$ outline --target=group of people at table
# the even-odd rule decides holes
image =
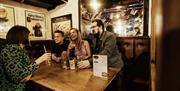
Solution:
[[[120,69],[123,67],[123,62],[117,46],[116,43],[116,37],[113,33],[106,31],[105,30],[103,22],[99,19],[96,19],[92,21],[91,28],[93,35],[93,40],[92,38],[93,45],[92,50],[91,50],[89,42],[87,40],[83,40],[80,33],[78,29],[74,28],[70,29],[69,34],[69,40],[64,39],[64,34],[63,32],[58,30],[54,32],[54,44],[52,47],[51,53],[45,53],[41,56],[32,62],[27,54],[27,52],[24,47],[28,45],[29,43],[29,37],[28,37],[30,32],[26,27],[17,25],[13,26],[8,32],[6,36],[7,43],[3,48],[1,51],[0,56],[0,90],[3,91],[25,91],[26,89],[26,83],[30,78],[31,77],[33,72],[37,70],[40,64],[45,61],[51,59],[57,62],[59,62],[64,59],[69,57],[70,51],[73,47],[75,51],[74,54],[78,59],[85,60],[83,61],[78,62],[78,68],[83,70],[83,69],[92,67],[92,54],[105,55],[107,55],[108,59],[108,66],[110,67],[114,67]],[[120,71],[117,76],[117,86],[120,87],[121,83],[121,77],[122,73]]]

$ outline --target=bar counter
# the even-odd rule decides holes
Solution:
[[[87,69],[71,70],[62,69],[61,65],[58,63],[52,62],[51,65],[50,65],[43,63],[39,66],[38,70],[35,72],[34,73],[30,80],[31,81],[42,86],[43,87],[48,88],[52,90],[59,91],[104,91],[105,89],[111,82],[115,77],[116,75],[120,70],[120,69],[113,68],[109,68],[108,71],[108,79],[104,79],[99,77],[93,76],[93,72],[92,68]]]

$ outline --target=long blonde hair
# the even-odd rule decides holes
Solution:
[[[77,47],[76,45],[77,49],[81,49],[81,47],[83,43],[82,38],[80,32],[77,28],[71,28],[70,31],[73,30],[75,30],[77,34],[77,39],[74,40],[74,42],[77,46],[78,45]],[[73,41],[71,38],[70,36],[70,40]],[[70,33],[70,32],[69,31],[69,33]]]

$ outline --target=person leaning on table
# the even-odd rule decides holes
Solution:
[[[123,59],[122,61],[121,55],[118,50],[118,48],[116,42],[116,35],[110,32],[106,31],[105,30],[103,22],[99,19],[96,19],[92,21],[91,27],[93,35],[94,35],[93,40],[93,54],[106,55],[107,55],[108,59],[108,67],[112,67],[120,69],[122,68],[124,64],[123,63]],[[121,87],[122,72],[119,72],[117,76],[115,81],[116,85],[116,89],[117,91],[121,91]],[[90,63],[92,64],[92,60],[89,60],[89,62],[79,63],[79,68],[85,68],[89,67]]]
[[[106,55],[108,56],[108,65],[109,67],[113,67],[121,69],[123,66],[124,65],[122,60],[121,55],[118,50],[118,48],[116,42],[116,37],[113,33],[106,31],[104,31],[104,25],[102,21],[98,19],[96,19],[92,21],[91,27],[93,35],[93,40],[92,38],[93,44],[93,54]],[[88,64],[89,66],[92,60],[88,60],[91,61],[87,64],[83,64],[79,64],[83,66],[80,68],[84,68],[89,67]]]
[[[26,87],[26,81],[28,81],[35,70],[37,70],[39,64],[46,60],[50,59],[50,55],[51,54],[47,53],[44,54],[33,62],[30,59],[28,55],[26,50],[24,49],[26,45],[30,44],[29,43],[29,39],[28,39],[30,31],[25,27],[23,26],[15,25],[17,26],[13,26],[8,32],[6,36],[7,43],[1,51],[0,56],[0,91],[25,91]]]
[[[64,34],[64,32],[59,30],[56,30],[54,33],[54,40],[52,44],[51,50],[52,56],[52,60],[57,61],[55,62],[60,62],[60,60],[67,57],[67,49],[69,44],[69,40],[66,40]]]

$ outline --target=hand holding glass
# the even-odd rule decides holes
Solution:
[[[72,49],[75,48],[75,44],[71,43],[70,42],[68,49]]]
[[[49,60],[50,62],[51,58],[51,53],[44,53],[42,56],[35,60],[35,61],[38,65],[43,62]]]
[[[77,64],[77,65],[79,69],[90,68],[90,64],[88,60],[83,60],[85,61],[79,61]]]
[[[46,64],[51,65],[50,61],[51,63],[51,51],[50,50],[46,50],[45,44],[44,47],[43,45],[45,53],[50,53],[47,59],[46,60]]]
[[[51,63],[51,52],[44,53],[46,54],[46,65],[47,63],[50,67]]]

